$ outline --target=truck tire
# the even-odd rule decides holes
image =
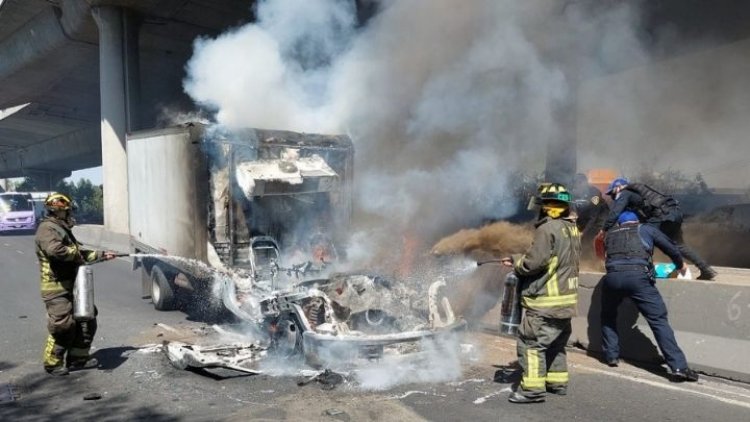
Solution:
[[[155,309],[161,311],[174,310],[176,306],[176,298],[174,289],[161,268],[155,265],[151,270],[151,298]]]
[[[284,358],[300,358],[304,357],[303,337],[301,325],[295,316],[290,314],[281,318],[277,323],[277,329],[275,338],[272,344],[272,349],[275,354]]]
[[[151,279],[151,275],[147,268],[144,264],[141,264],[141,299],[147,299],[151,298],[151,286],[152,282]]]

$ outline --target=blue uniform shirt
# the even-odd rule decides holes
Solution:
[[[623,227],[628,227],[629,224],[634,224],[638,226],[637,230],[643,247],[649,256],[653,256],[654,247],[656,247],[668,256],[678,268],[682,268],[683,264],[683,259],[676,244],[658,229],[649,224],[631,223],[627,223]],[[649,266],[653,274],[653,264],[649,261],[642,260],[642,262],[630,260],[626,261],[621,259],[611,259],[608,255],[605,264],[608,268],[612,266],[621,265],[626,265],[641,264]],[[611,231],[608,235],[612,235]]]

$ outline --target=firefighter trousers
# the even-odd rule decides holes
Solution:
[[[79,361],[84,361],[88,359],[90,350],[97,328],[97,323],[96,319],[85,321],[76,321],[73,317],[73,304],[71,295],[65,295],[44,301],[48,315],[47,326],[49,334],[46,341],[43,356],[44,367],[49,369],[62,366],[66,363],[66,358],[68,363]]]
[[[531,397],[546,395],[546,388],[566,387],[569,380],[565,347],[572,331],[570,319],[558,319],[541,316],[532,310],[526,310],[519,328],[517,344],[518,361],[523,369],[523,374],[519,391],[523,395]]]

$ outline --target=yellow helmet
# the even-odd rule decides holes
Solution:
[[[53,211],[61,211],[70,210],[72,207],[72,201],[67,195],[60,193],[55,192],[47,196],[45,200],[45,206],[48,210]]]
[[[556,201],[560,202],[569,203],[572,201],[572,196],[564,185],[557,183],[550,183],[541,185],[539,191],[539,197],[542,202],[547,201]]]

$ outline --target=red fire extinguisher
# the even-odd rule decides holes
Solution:
[[[604,260],[605,258],[605,245],[604,241],[605,237],[605,233],[602,231],[596,235],[593,242],[594,250],[596,255],[599,259]]]

